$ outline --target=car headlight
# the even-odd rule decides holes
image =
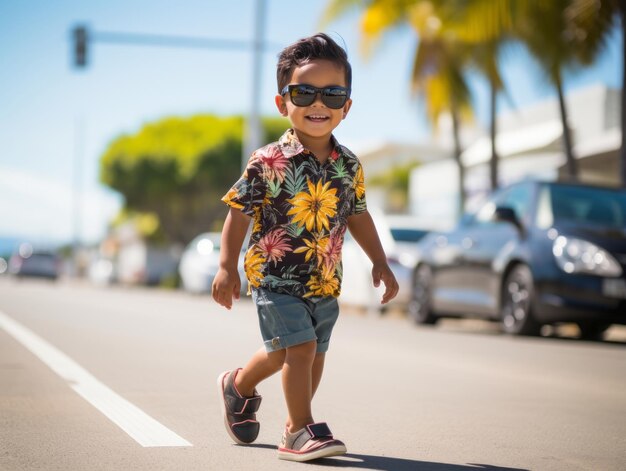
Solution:
[[[615,258],[605,250],[592,243],[581,239],[558,236],[553,244],[553,252],[558,266],[567,273],[588,273],[601,276],[607,276],[614,277],[621,276],[622,272],[622,268]]]

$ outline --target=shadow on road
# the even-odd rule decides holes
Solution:
[[[382,456],[355,454],[349,453],[340,458],[327,458],[311,461],[309,464],[313,465],[339,467],[344,468],[367,469],[385,471],[495,471],[530,471],[526,469],[496,466],[484,464],[473,464],[461,465],[432,462]]]
[[[440,463],[382,456],[347,453],[347,454],[340,457],[332,458],[324,458],[303,463],[304,464],[328,467],[378,470],[379,471],[531,471],[524,468],[513,468],[482,464],[469,463],[464,465]],[[276,445],[260,444],[251,444],[245,446],[255,448],[276,449]]]

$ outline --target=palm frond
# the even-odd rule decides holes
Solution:
[[[279,194],[281,190],[281,186],[280,181],[276,179],[276,180],[271,181],[267,184],[269,192],[269,196],[273,198],[276,198]]]
[[[334,162],[331,166],[331,170],[334,175],[330,178],[334,179],[338,179],[342,178],[347,177],[349,176],[349,172],[347,170],[345,163],[343,159],[338,159],[338,160]]]
[[[285,171],[285,175],[284,180],[285,188],[292,197],[298,193],[303,190],[306,184],[306,179],[303,173],[298,172],[295,167],[291,166]]]
[[[346,14],[351,10],[355,10],[364,4],[361,0],[330,0],[322,13],[320,21],[320,29],[324,29],[333,21]]]
[[[286,226],[286,232],[290,237],[295,238],[299,238],[304,230],[304,226],[299,226],[296,224],[290,224]]]
[[[582,0],[572,0],[564,12],[565,22],[565,34],[572,43],[572,47],[575,48],[576,55],[582,64],[587,65],[593,62],[607,45],[609,37],[619,18],[619,8],[618,1]]]

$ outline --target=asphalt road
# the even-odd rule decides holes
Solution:
[[[0,470],[267,470],[333,468],[405,471],[538,470],[626,470],[626,341],[621,330],[612,331],[609,342],[586,342],[564,338],[511,338],[500,335],[486,324],[448,322],[437,328],[418,328],[396,314],[382,318],[345,311],[339,321],[328,356],[324,379],[313,404],[316,420],[327,421],[337,437],[347,442],[348,456],[303,464],[277,461],[275,446],[280,437],[285,416],[279,377],[273,377],[258,388],[264,397],[260,412],[261,432],[256,445],[243,447],[232,444],[223,428],[215,385],[219,372],[242,365],[260,344],[255,312],[250,300],[241,300],[232,311],[225,311],[205,296],[146,289],[101,289],[75,283],[20,282],[0,277]]]

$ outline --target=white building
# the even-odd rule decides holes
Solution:
[[[421,164],[445,159],[450,155],[450,151],[435,142],[426,142],[418,144],[400,143],[381,141],[348,146],[351,150],[355,152],[362,164],[367,183],[378,176],[386,174],[391,168],[406,166],[412,164]],[[367,193],[368,206],[386,210],[390,205],[388,191],[368,184]]]
[[[562,142],[562,128],[557,97],[499,115],[496,145],[499,156],[499,184],[505,184],[530,176],[553,179],[564,175],[565,158]],[[580,181],[615,185],[619,184],[619,152],[621,144],[620,115],[620,91],[599,84],[571,92],[566,98],[569,123],[574,144],[573,151],[578,163]],[[423,218],[455,218],[458,196],[458,175],[456,165],[448,152],[448,157],[419,166],[411,172],[410,190],[411,212]],[[489,135],[482,135],[466,148],[461,157],[466,170],[465,188],[468,194],[467,206],[469,210],[490,189],[489,174],[489,161],[491,157],[491,141]]]

